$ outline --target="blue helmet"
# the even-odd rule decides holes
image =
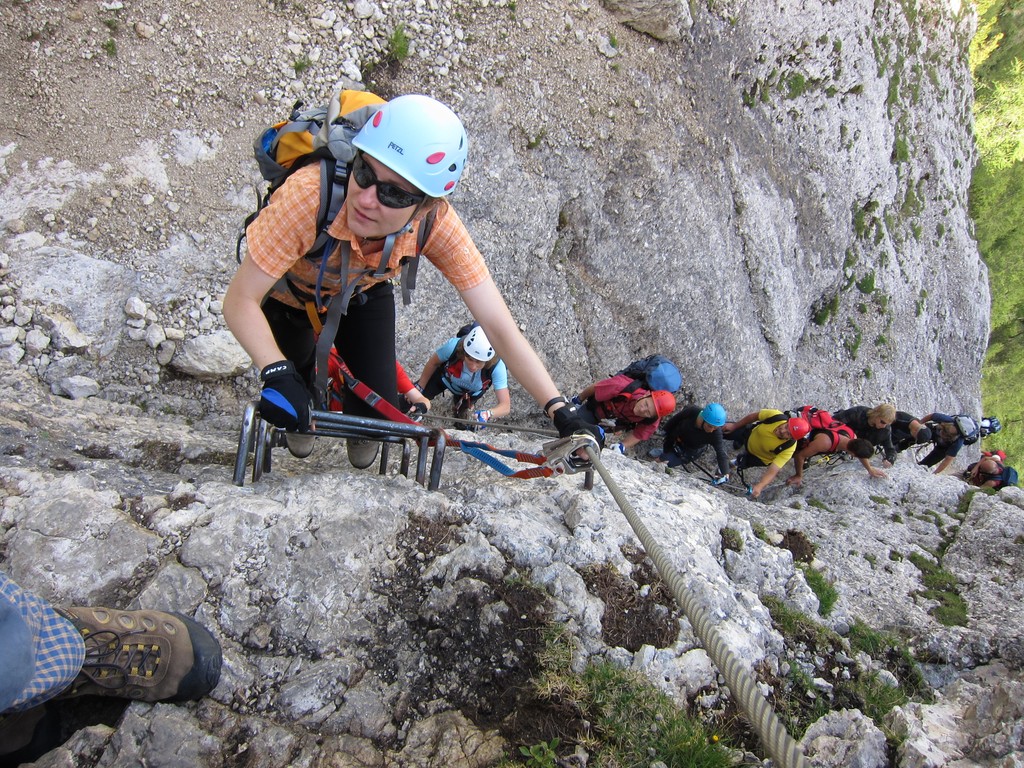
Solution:
[[[700,415],[704,422],[714,427],[721,427],[726,423],[727,417],[725,408],[720,403],[708,403],[702,410]]]
[[[432,197],[443,197],[453,192],[463,172],[468,153],[468,139],[463,124],[453,111],[439,101],[424,95],[412,94],[398,97],[382,105],[368,120],[352,141],[353,146],[373,157]]]

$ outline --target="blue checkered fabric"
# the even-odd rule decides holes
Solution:
[[[5,574],[0,571],[0,600],[6,601],[20,613],[25,624],[29,629],[33,645],[34,673],[31,679],[5,711],[13,712],[25,710],[38,705],[55,696],[69,686],[82,668],[85,657],[85,645],[81,635],[72,622],[57,614],[47,602],[20,587]],[[0,637],[0,649],[7,647],[4,637]]]

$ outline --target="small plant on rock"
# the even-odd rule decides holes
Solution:
[[[410,41],[405,29],[405,25],[399,24],[395,29],[389,39],[388,46],[388,51],[390,58],[397,62],[402,62],[408,57],[409,53]]]
[[[557,748],[560,743],[560,739],[556,737],[549,742],[541,742],[529,747],[520,745],[519,750],[522,755],[526,757],[525,764],[531,768],[554,768],[558,763]]]
[[[806,582],[819,600],[818,614],[824,617],[829,616],[838,600],[839,595],[834,585],[818,570],[808,566],[802,568]]]
[[[739,552],[743,552],[743,539],[741,534],[735,529],[726,527],[721,529],[720,533],[723,551],[728,550]]]

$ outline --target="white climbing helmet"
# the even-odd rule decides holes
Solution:
[[[462,123],[452,110],[438,101],[425,95],[410,94],[395,98],[380,107],[365,124],[352,141],[353,146],[371,156],[430,196],[439,198],[446,196],[454,191],[462,174],[468,154],[468,139]]]
[[[494,358],[496,354],[487,337],[484,330],[478,326],[471,329],[464,338],[463,345],[465,351],[467,355],[475,360],[482,362],[488,362]]]

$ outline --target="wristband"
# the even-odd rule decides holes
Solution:
[[[553,405],[561,403],[561,404],[568,405],[568,402],[564,396],[559,395],[549,400],[543,407],[543,411],[547,416],[549,410]]]

